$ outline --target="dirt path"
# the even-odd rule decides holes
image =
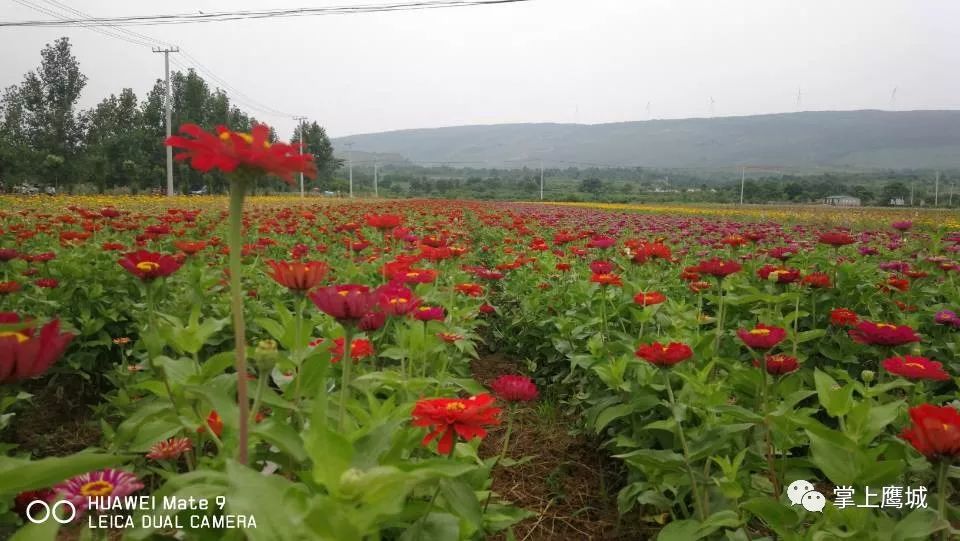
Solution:
[[[640,541],[650,538],[652,533],[619,520],[616,497],[622,482],[622,473],[617,463],[585,437],[568,434],[573,421],[564,418],[561,412],[549,402],[538,401],[516,410],[508,457],[521,463],[508,466],[499,466],[493,470],[493,489],[500,496],[535,514],[514,527],[514,536],[519,541],[572,540],[623,540]],[[474,378],[486,386],[499,375],[520,373],[522,369],[518,363],[498,354],[484,355],[472,365]],[[484,441],[480,451],[483,456],[492,456],[500,452],[506,424],[493,431]]]

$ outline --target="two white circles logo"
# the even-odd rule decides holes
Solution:
[[[26,511],[26,516],[29,521],[36,524],[45,522],[51,518],[61,524],[67,524],[73,521],[77,514],[77,510],[74,504],[67,500],[61,500],[54,503],[52,505],[42,500],[34,500],[28,504]],[[58,507],[62,506],[69,509],[70,513],[68,518],[60,518],[64,512],[58,513]],[[35,511],[35,507],[40,507],[43,509]]]
[[[791,483],[787,489],[787,494],[792,505],[802,505],[805,510],[812,512],[821,512],[826,504],[826,499],[824,495],[816,490],[813,484],[804,480],[798,480]]]

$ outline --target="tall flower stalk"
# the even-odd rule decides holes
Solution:
[[[262,124],[255,124],[249,133],[232,131],[223,126],[218,126],[213,134],[193,124],[183,124],[179,130],[186,136],[173,136],[164,141],[166,145],[182,149],[175,157],[178,161],[189,161],[192,168],[204,173],[216,169],[228,175],[230,179],[229,227],[228,244],[229,249],[228,266],[230,277],[231,308],[233,319],[239,419],[239,447],[236,460],[245,465],[248,460],[249,432],[249,401],[247,385],[246,348],[241,269],[243,204],[246,189],[250,181],[260,176],[273,175],[292,185],[294,173],[302,172],[311,179],[317,175],[312,155],[301,153],[301,146],[270,141],[270,128]]]
[[[239,463],[246,464],[248,459],[249,425],[249,404],[247,378],[245,323],[243,308],[243,298],[241,278],[242,228],[243,207],[246,187],[246,179],[235,179],[230,187],[229,228],[228,244],[229,248],[228,265],[230,280],[231,309],[234,329],[235,367],[237,378],[237,396],[239,411],[239,447],[237,458]]]

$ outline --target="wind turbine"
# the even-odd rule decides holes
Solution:
[[[896,85],[892,90],[890,100],[890,105],[891,109],[895,109],[896,107],[896,96],[898,88]]]
[[[715,101],[713,97],[711,96],[709,100],[709,109],[710,117],[713,117],[715,112]]]
[[[801,89],[799,86],[798,89],[796,97],[796,107],[799,112],[802,108],[802,94]]]

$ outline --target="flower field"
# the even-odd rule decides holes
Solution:
[[[893,540],[956,539],[960,532],[960,379],[960,227],[955,216],[871,211],[852,217],[844,211],[803,212],[697,208],[591,208],[587,206],[426,200],[348,202],[287,197],[241,198],[0,198],[0,537],[16,539],[157,539],[352,540],[562,539]],[[546,457],[513,449],[533,418],[554,411],[552,430],[589,441],[616,473],[595,498],[613,500],[619,519],[603,531],[551,533],[537,527],[547,509],[523,508],[494,477],[517,475]],[[56,430],[55,422],[31,426],[53,396],[78,410],[53,412],[53,418],[82,416],[93,429],[81,442],[39,446],[30,431]],[[254,158],[285,175],[303,166],[273,154]],[[476,378],[476,365],[494,352],[505,360],[490,377]],[[64,520],[28,520],[47,508]],[[125,496],[153,496],[136,504]]]

